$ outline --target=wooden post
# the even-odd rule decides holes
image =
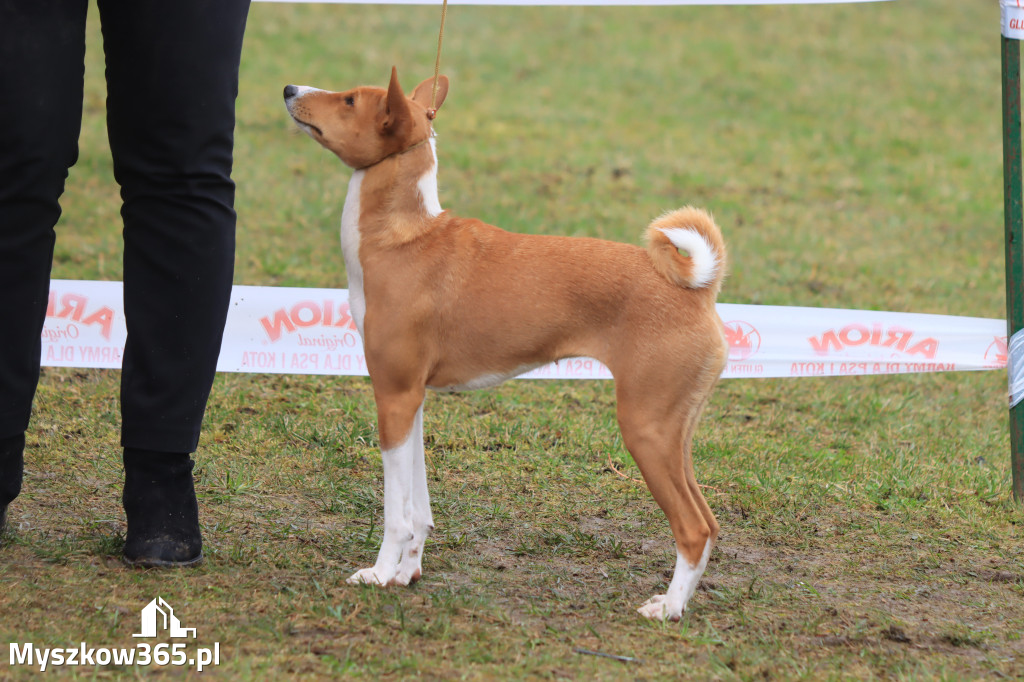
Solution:
[[[1009,340],[1024,327],[1024,240],[1022,202],[1021,118],[1020,47],[1019,40],[1002,35],[1001,39],[1002,55],[1002,89],[1005,251],[1008,347],[1013,347]],[[1014,496],[1018,502],[1024,502],[1024,401],[1010,406],[1011,470]],[[1015,363],[1010,350],[1009,370],[1012,370]],[[1011,401],[1022,397],[1012,395],[1015,391],[1011,390]],[[1024,357],[1017,357],[1016,364],[1024,362]]]

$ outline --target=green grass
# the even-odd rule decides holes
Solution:
[[[367,379],[222,374],[214,386],[196,472],[208,561],[195,571],[127,571],[118,560],[123,537],[116,372],[46,370],[30,432],[25,486],[0,547],[0,639],[46,646],[133,646],[140,608],[160,594],[204,645],[221,644],[222,663],[205,674],[231,679],[454,679],[958,679],[1024,677],[1024,511],[1010,500],[1004,373],[723,382],[717,389],[696,440],[696,471],[724,531],[696,596],[680,624],[644,623],[632,609],[668,583],[674,558],[667,524],[645,489],[612,473],[607,460],[636,477],[615,427],[613,387],[605,382],[512,382],[492,391],[429,397],[425,419],[436,532],[428,542],[423,581],[404,591],[345,585],[349,573],[372,562],[381,533],[381,477],[372,393]],[[1004,317],[998,16],[994,2],[922,1],[843,6],[639,8],[451,8],[442,63],[453,88],[438,118],[442,205],[518,231],[599,236],[636,243],[651,217],[688,202],[712,209],[726,236],[732,263],[721,301]],[[251,12],[239,93],[236,168],[239,221],[236,283],[341,288],[347,283],[336,236],[349,172],[289,123],[279,95],[286,82],[336,89],[384,82],[393,63],[407,88],[432,74],[439,8],[255,4]],[[102,53],[95,21],[90,29],[81,159],[69,178],[54,267],[55,278],[121,279],[120,226],[103,120]],[[64,668],[57,676],[112,679],[159,673],[155,668]],[[631,663],[577,652],[577,648],[635,658]],[[4,657],[0,677],[33,678],[26,669],[7,670]]]

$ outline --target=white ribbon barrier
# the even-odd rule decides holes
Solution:
[[[1024,399],[1024,330],[1019,330],[1010,337],[1008,348],[1008,357],[1007,362],[1010,408],[1014,407]]]
[[[904,313],[719,303],[718,307],[730,350],[724,378],[835,376],[1000,369],[1007,366],[1008,349],[1005,320]],[[242,286],[234,287],[217,371],[236,372],[367,376],[361,339],[349,313],[348,290]],[[120,368],[126,335],[120,282],[53,280],[42,338],[42,365],[55,367]],[[611,379],[610,372],[596,360],[575,357],[524,374],[522,378],[581,379]]]
[[[659,6],[682,5],[773,5],[796,4],[841,4],[892,1],[890,0],[449,0],[448,4],[455,5],[527,6]],[[254,0],[265,2],[335,4],[388,4],[411,5],[441,5],[440,0]]]

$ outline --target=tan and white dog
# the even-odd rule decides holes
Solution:
[[[348,276],[351,312],[362,338],[375,396],[384,474],[384,535],[375,565],[356,572],[348,582],[405,586],[420,577],[423,544],[433,526],[424,461],[422,409],[426,390],[453,391],[488,387],[558,359],[587,355],[608,366],[616,380],[617,414],[623,439],[674,533],[678,561],[667,594],[654,596],[638,610],[649,619],[678,619],[697,586],[720,528],[695,480],[690,445],[700,415],[726,362],[727,348],[715,304],[725,268],[725,247],[718,229],[706,211],[687,207],[664,215],[649,225],[647,249],[597,239],[515,234],[441,209],[437,187],[437,160],[430,108],[433,78],[423,82],[406,98],[393,69],[389,88],[360,87],[340,93],[290,85],[283,90],[287,109],[300,128],[353,169],[342,214],[341,240]],[[441,107],[449,88],[448,78],[438,78],[436,106]]]

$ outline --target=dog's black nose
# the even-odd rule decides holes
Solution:
[[[294,97],[298,92],[297,86],[289,84],[285,86],[283,93],[285,99],[290,99]]]

